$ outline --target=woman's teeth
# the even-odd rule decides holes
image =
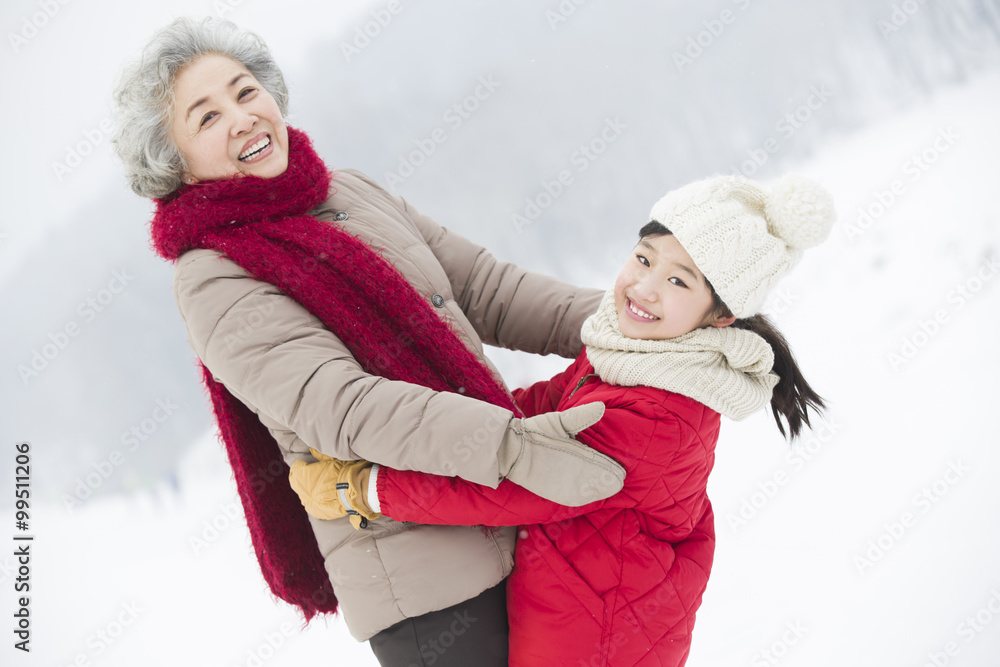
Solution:
[[[638,315],[647,319],[654,320],[659,319],[639,309],[629,300],[628,305],[629,309],[634,313]]]
[[[271,142],[269,136],[265,136],[265,137],[248,148],[237,157],[241,161],[245,161],[251,158],[269,146]]]

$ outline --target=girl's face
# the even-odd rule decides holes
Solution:
[[[647,236],[638,243],[616,280],[614,293],[619,325],[623,334],[628,338],[651,340],[674,338],[706,326],[729,326],[736,318],[711,318],[713,297],[706,280],[688,254],[673,235]]]
[[[170,136],[186,159],[187,170],[182,176],[186,183],[224,179],[245,175],[272,178],[282,174],[288,167],[288,133],[276,101],[244,66],[229,57],[215,53],[200,55],[177,73],[174,84],[174,100]]]

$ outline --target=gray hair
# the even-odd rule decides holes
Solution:
[[[181,175],[186,167],[183,156],[171,139],[169,131],[173,116],[173,84],[178,71],[200,55],[214,53],[230,57],[243,65],[274,98],[282,115],[287,115],[288,91],[282,74],[263,40],[256,34],[239,30],[235,24],[223,19],[209,17],[199,21],[186,17],[178,19],[155,34],[138,59],[124,68],[113,93],[117,111],[117,127],[112,141],[116,152],[124,167],[127,179],[134,192],[143,197],[162,198],[176,191],[182,184]]]

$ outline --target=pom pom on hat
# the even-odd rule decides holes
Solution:
[[[793,250],[803,250],[820,244],[828,237],[836,217],[832,196],[818,182],[796,175],[787,175],[774,183],[767,198],[764,212],[769,232],[783,241]]]

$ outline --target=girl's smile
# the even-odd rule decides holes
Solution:
[[[660,318],[649,313],[648,311],[637,306],[633,300],[626,296],[627,306],[626,314],[627,314],[634,319],[641,322],[659,320]]]

